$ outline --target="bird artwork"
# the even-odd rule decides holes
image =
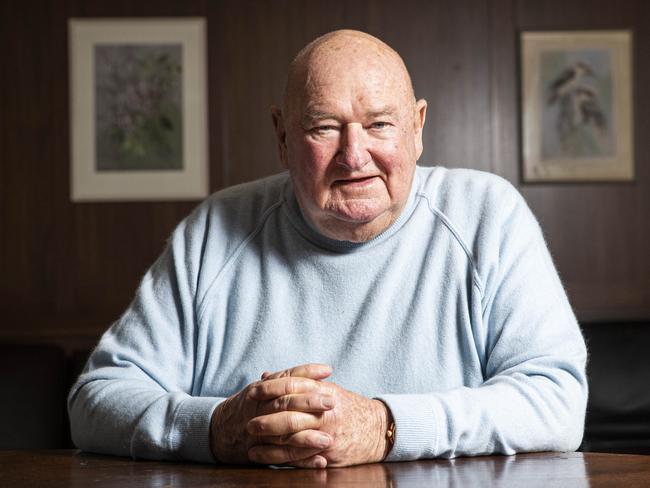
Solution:
[[[555,116],[555,129],[560,142],[561,152],[566,156],[575,156],[600,154],[606,151],[608,143],[607,133],[608,123],[600,96],[596,86],[597,76],[591,65],[584,61],[577,61],[562,70],[548,85],[546,100],[547,106],[556,107]]]
[[[595,76],[591,68],[586,62],[578,61],[572,66],[562,71],[558,77],[554,79],[549,88],[548,104],[550,105],[556,102],[559,97],[570,93],[572,89],[577,86],[581,86],[582,79],[586,76]]]

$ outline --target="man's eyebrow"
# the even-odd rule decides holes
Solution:
[[[397,107],[393,106],[387,106],[380,109],[367,112],[366,115],[369,118],[376,118],[386,116],[394,116],[398,111]]]
[[[338,120],[338,117],[332,113],[316,109],[307,109],[302,116],[303,125],[308,125],[315,121],[331,119],[334,120]],[[365,117],[369,119],[373,119],[388,116],[395,116],[398,111],[398,108],[394,106],[387,106],[366,112]]]
[[[302,117],[302,121],[305,126],[315,121],[328,119],[332,119],[337,120],[337,118],[334,114],[327,112],[315,109],[307,109],[304,113]]]

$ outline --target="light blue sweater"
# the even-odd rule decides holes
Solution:
[[[395,460],[545,450],[574,450],[581,441],[587,392],[585,345],[535,218],[517,191],[495,175],[468,170],[436,168],[418,168],[409,200],[400,218],[382,234],[363,244],[329,240],[315,231],[301,216],[287,173],[220,191],[208,199],[178,226],[163,254],[146,274],[129,309],[104,335],[68,398],[74,443],[83,450],[147,458],[212,461],[209,445],[209,422],[215,405],[268,372],[308,362],[328,363],[335,369],[331,381],[358,393],[383,400],[391,410],[397,426],[396,442],[387,460]]]

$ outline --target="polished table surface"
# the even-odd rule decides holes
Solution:
[[[437,487],[487,487],[492,486],[515,487],[650,487],[650,456],[589,453],[542,453],[424,461],[378,464],[320,470],[274,469],[263,467],[218,467],[202,464],[143,461],[135,461],[125,458],[87,454],[71,450],[51,450],[47,451],[0,451],[0,487],[185,487],[225,487],[247,485],[270,487],[353,486],[396,487],[426,486]]]

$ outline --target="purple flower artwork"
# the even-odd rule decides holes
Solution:
[[[98,44],[94,46],[96,168],[97,172],[120,171],[183,170],[182,69],[182,46],[178,44]]]

